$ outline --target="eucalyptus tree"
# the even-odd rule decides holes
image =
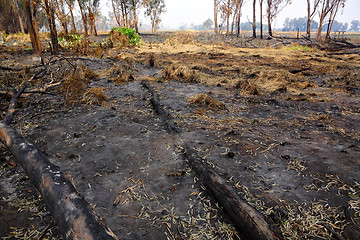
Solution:
[[[326,36],[327,40],[330,36],[331,29],[334,21],[339,8],[343,8],[345,5],[346,0],[321,0],[319,11],[318,10],[319,16],[319,26],[317,36],[317,40],[320,41],[321,39],[321,34],[325,19],[328,17],[328,26]]]
[[[40,42],[39,33],[39,31],[36,20],[37,4],[34,0],[25,0],[25,11],[27,18],[28,26],[28,30],[30,37],[33,50],[35,54],[41,56],[42,54],[42,50]]]
[[[272,22],[273,20],[277,15],[280,11],[281,12],[289,3],[290,5],[292,0],[267,0],[267,15],[268,27],[268,31],[269,37],[271,37],[273,36],[272,29]]]
[[[306,35],[309,39],[311,36],[311,22],[313,18],[314,17],[319,5],[321,1],[322,0],[307,0],[307,22]]]
[[[59,47],[58,43],[56,26],[55,19],[55,10],[54,6],[55,4],[55,0],[44,0],[44,9],[46,13],[46,16],[48,20],[50,31],[51,40],[52,46],[52,51],[57,54],[59,51]]]
[[[158,28],[161,21],[161,19],[160,17],[162,13],[166,11],[165,3],[164,0],[144,0],[143,4],[146,6],[145,12],[145,16],[149,17],[151,21],[152,30],[153,34]]]
[[[73,11],[75,6],[74,6],[75,4],[75,0],[65,0],[69,10],[70,15],[71,27],[71,32],[74,33],[76,32],[76,28],[74,16]]]

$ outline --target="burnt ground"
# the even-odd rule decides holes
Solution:
[[[119,48],[103,50],[100,58],[90,56],[73,59],[78,55],[67,50],[62,53],[75,65],[92,70],[96,75],[87,76],[85,90],[71,99],[69,89],[59,86],[48,91],[53,94],[34,94],[21,99],[13,126],[44,151],[63,172],[71,175],[77,188],[120,239],[238,239],[241,234],[237,232],[219,206],[203,187],[182,156],[182,150],[185,143],[196,149],[205,162],[228,181],[244,200],[256,208],[279,234],[288,239],[360,239],[360,144],[360,121],[359,48],[333,52],[294,47],[279,47],[276,42],[264,42],[269,47],[258,49],[240,48],[230,44],[207,44],[211,37],[169,33],[164,36],[145,35],[142,48]],[[60,238],[56,225],[42,203],[41,199],[11,155],[2,147],[1,158],[0,236],[6,239],[15,239],[23,237],[42,239]],[[165,109],[169,111],[181,132],[176,134],[167,133],[165,125],[151,107],[148,93],[139,83],[146,79],[157,92]],[[38,64],[38,59],[23,51],[3,48],[1,66],[20,67]],[[72,67],[63,60],[51,66],[52,75],[41,78],[39,85],[64,79],[65,86]],[[2,71],[2,87],[8,88],[10,80],[17,81],[27,78],[32,71]],[[88,89],[104,90],[107,100],[96,104],[85,96]],[[213,101],[196,104],[197,94],[202,94]],[[1,111],[6,111],[6,98],[2,96]],[[149,67],[150,58],[154,60],[155,66]]]

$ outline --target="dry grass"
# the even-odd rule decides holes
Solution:
[[[251,83],[246,79],[244,80],[239,80],[235,86],[235,88],[240,89],[241,93],[244,94],[258,95],[259,94],[259,90],[257,86],[255,84]]]
[[[196,43],[194,39],[194,34],[189,32],[182,32],[184,33],[179,33],[175,34],[172,36],[167,38],[164,43],[166,45],[174,46],[186,44],[194,44]]]
[[[212,97],[205,93],[201,93],[203,94],[197,94],[192,96],[188,99],[188,103],[191,104],[200,105],[198,106],[206,107],[213,110],[225,110],[227,109],[225,105]]]
[[[123,65],[115,65],[109,69],[108,74],[109,78],[118,84],[124,84],[134,80],[135,79],[133,75],[131,73],[128,67]]]
[[[123,34],[117,31],[111,31],[109,36],[109,40],[111,44],[109,44],[113,47],[121,48],[123,47],[130,46],[130,42],[128,38]]]
[[[174,67],[176,66],[172,65],[163,70],[163,79],[168,80],[181,80],[184,82],[191,83],[195,83],[199,81],[199,74],[194,70],[190,70],[188,67],[184,66]]]
[[[101,87],[96,87],[98,88],[91,88],[86,91],[83,96],[82,101],[84,103],[88,105],[101,105],[109,101],[109,99],[105,92],[106,89]]]
[[[65,103],[69,104],[73,104],[78,103],[81,99],[86,90],[87,86],[87,83],[91,80],[97,77],[97,74],[96,74],[91,70],[86,67],[82,66],[78,67],[77,67],[75,71],[73,71],[65,77],[65,81],[63,83],[61,90],[62,92],[65,96]]]

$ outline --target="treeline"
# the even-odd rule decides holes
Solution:
[[[0,0],[0,30],[10,33],[21,32],[27,33],[29,30],[29,19],[27,13],[29,9],[32,14],[32,20],[36,21],[36,24],[39,29],[44,29],[51,30],[51,23],[49,19],[53,18],[55,24],[57,28],[61,29],[65,34],[77,32],[79,30],[87,32],[91,34],[97,35],[97,30],[96,25],[100,25],[103,27],[107,25],[111,25],[111,21],[116,22],[117,26],[130,27],[138,31],[138,13],[142,10],[151,22],[151,26],[154,32],[158,27],[160,22],[160,14],[165,11],[165,5],[164,0],[106,0],[112,11],[110,16],[106,17],[101,14],[100,9],[100,0]],[[77,20],[80,14],[81,23]]]
[[[59,51],[57,32],[58,30],[58,22],[64,34],[74,33],[78,31],[75,22],[75,11],[79,8],[83,29],[81,29],[84,34],[84,39],[87,39],[88,34],[97,35],[96,23],[100,15],[100,0],[0,0],[0,30],[9,33],[20,32],[29,33],[33,49],[36,54],[41,55],[41,46],[39,38],[39,27],[47,27],[50,32],[51,38],[51,46],[54,53]],[[158,28],[160,21],[160,14],[165,11],[165,5],[164,0],[110,0],[114,17],[119,27],[130,27],[138,30],[138,14],[140,9],[144,9],[145,15],[150,19],[153,32]],[[85,43],[85,52],[87,51]]]
[[[306,31],[307,29],[307,19],[308,18],[305,17],[301,18],[292,18],[294,19],[287,18],[285,19],[284,26],[281,31],[295,31],[299,30],[302,31]],[[360,21],[358,20],[353,20],[350,24],[346,23],[339,22],[335,20],[334,20],[332,24],[332,31],[351,31],[355,32],[360,31]],[[319,28],[319,24],[316,20],[312,20],[310,26],[310,30],[315,30]],[[322,26],[322,31],[325,31],[329,28],[328,23],[327,23]]]
[[[315,22],[312,20],[317,13],[319,16],[319,21],[317,24],[317,40],[321,40],[321,34],[325,29],[326,33],[325,39],[330,38],[330,33],[333,27],[339,27],[335,19],[339,10],[345,7],[346,0],[297,0],[302,1],[307,5],[307,14],[305,19],[301,19],[301,28],[305,31],[308,38],[310,38],[311,30],[315,28]],[[277,15],[287,7],[293,0],[250,0],[252,7],[252,21],[247,21],[251,23],[253,39],[257,37],[257,28],[260,28],[260,37],[263,38],[263,30],[265,27],[263,23],[264,18],[265,18],[267,30],[269,37],[273,37],[272,28],[272,24]],[[242,15],[242,7],[245,1],[243,0],[214,0],[214,29],[215,33],[219,32],[220,30],[225,29],[227,34],[235,34],[239,35],[241,27],[240,19]],[[260,20],[260,26],[257,25],[257,16]],[[292,28],[289,22],[290,26],[286,26],[283,28]]]

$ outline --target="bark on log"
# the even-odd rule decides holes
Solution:
[[[47,157],[24,137],[11,127],[7,126],[4,121],[0,121],[0,139],[12,153],[29,177],[32,183],[38,190],[42,196],[47,207],[53,216],[59,228],[65,239],[82,239],[87,240],[96,239],[113,240],[118,238],[114,234],[99,218],[95,213],[92,208],[82,195],[77,191],[72,182],[71,177],[60,172],[58,167],[51,163]]]
[[[172,119],[171,115],[168,112],[162,105],[159,97],[155,90],[154,90],[145,80],[141,82],[142,87],[143,87],[148,90],[151,96],[150,101],[151,104],[157,114],[158,114],[165,125],[166,126],[166,130],[170,133],[178,133],[180,132],[176,124]]]
[[[205,186],[222,206],[241,235],[243,235],[244,239],[265,240],[275,239],[274,235],[260,213],[258,212],[252,207],[240,199],[237,194],[226,182],[222,177],[213,170],[204,165],[193,149],[188,146],[184,146],[184,156],[188,159],[189,163],[192,168],[200,178]]]

